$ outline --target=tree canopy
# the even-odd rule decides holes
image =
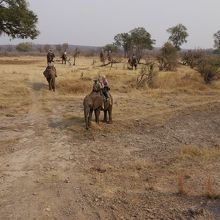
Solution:
[[[153,49],[153,45],[155,42],[155,40],[151,39],[151,35],[142,27],[137,27],[139,28],[135,28],[127,33],[121,33],[117,34],[114,38],[115,42],[114,43],[116,46],[121,47],[125,50],[124,51],[125,56],[127,56],[129,52],[131,53],[135,52],[138,56],[139,57],[141,57],[143,49]]]
[[[134,46],[141,49],[151,49],[149,50],[153,49],[153,46],[152,46],[155,42],[155,40],[151,39],[151,37],[150,33],[149,33],[144,29],[146,28],[141,27],[137,27],[139,28],[136,28],[130,31],[131,37],[132,46]]]
[[[103,49],[105,51],[109,52],[109,51],[113,52],[117,52],[118,48],[116,45],[112,44],[106,44]]]
[[[167,32],[171,34],[169,38],[169,39],[173,44],[177,50],[180,50],[180,47],[182,44],[187,42],[186,38],[188,37],[187,29],[184,25],[180,24],[177,25],[168,29],[167,28]]]
[[[213,35],[214,39],[214,47],[218,49],[220,49],[220,30],[218,31]]]
[[[124,56],[127,57],[128,53],[128,52],[131,48],[131,37],[129,33],[121,33],[117,34],[114,38],[115,42],[113,43],[118,47],[122,47],[124,51]]]
[[[24,0],[0,0],[0,35],[4,33],[10,37],[13,38],[20,38],[24,39],[29,38],[33,39],[36,38],[39,33],[39,32],[36,27],[36,26],[38,19],[34,12],[29,9],[28,10],[28,5],[26,1]]]
[[[173,45],[172,43],[168,42],[166,42],[162,47],[160,50],[160,53],[158,57],[159,64],[159,68],[160,70],[169,71],[174,71],[176,69],[177,63],[177,50]]]

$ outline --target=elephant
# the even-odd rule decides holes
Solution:
[[[48,82],[49,86],[49,90],[53,90],[55,93],[55,79],[57,76],[56,72],[56,68],[52,65],[48,65],[46,69],[43,73]]]
[[[67,56],[64,52],[61,57],[62,61],[62,65],[63,63],[66,64],[67,60]]]
[[[136,57],[136,56],[133,55],[132,57],[128,59],[128,63],[131,67],[133,71],[133,68],[135,68],[135,71],[137,69],[138,61]]]
[[[109,98],[106,100],[103,95],[101,95],[100,91],[94,91],[94,88],[93,90],[90,94],[85,97],[83,102],[84,110],[84,115],[86,127],[87,130],[91,125],[91,122],[93,110],[95,113],[95,117],[96,123],[100,124],[99,123],[99,121],[100,111],[104,111],[104,117],[103,122],[110,123],[112,123],[112,115],[113,99],[110,93],[109,94]]]

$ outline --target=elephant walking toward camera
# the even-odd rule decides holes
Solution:
[[[112,113],[113,99],[111,95],[109,93],[109,97],[107,100],[98,92],[92,91],[94,92],[92,92],[84,98],[83,104],[84,108],[84,115],[86,127],[87,130],[91,125],[91,122],[93,111],[95,112],[95,117],[96,123],[99,123],[99,118],[101,110],[102,111],[104,111],[104,119],[103,121],[107,123],[112,123]]]
[[[132,58],[131,56],[128,60],[128,63],[131,67],[133,71],[133,69],[134,67],[136,71],[138,63],[138,61],[135,55],[133,53]]]

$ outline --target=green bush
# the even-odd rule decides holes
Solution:
[[[16,50],[20,51],[21,52],[27,52],[31,50],[32,48],[32,47],[31,43],[21,43],[16,46]]]
[[[220,58],[211,56],[209,56],[200,60],[200,61],[197,65],[197,70],[199,71],[205,82],[205,83],[209,83],[214,80],[219,78]]]

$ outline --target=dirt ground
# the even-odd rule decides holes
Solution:
[[[204,85],[198,74],[186,67],[179,67],[176,80],[180,83],[174,88],[174,83],[170,86],[167,78],[170,73],[159,73],[157,81],[157,87],[138,90],[132,86],[139,71],[129,71],[123,65],[110,68],[91,65],[94,58],[79,58],[76,66],[56,64],[57,72],[57,89],[55,93],[49,91],[43,73],[45,66],[45,58],[35,57],[2,58],[0,60],[0,76],[1,80],[0,101],[0,219],[4,220],[13,219],[40,219],[69,220],[124,219],[186,220],[190,219],[205,220],[220,220],[220,84]],[[82,101],[84,97],[91,88],[93,78],[99,73],[107,75],[112,86],[111,93],[114,99],[113,114],[113,124],[92,123],[92,127],[89,131],[85,130]],[[185,86],[191,82],[195,84]]]

